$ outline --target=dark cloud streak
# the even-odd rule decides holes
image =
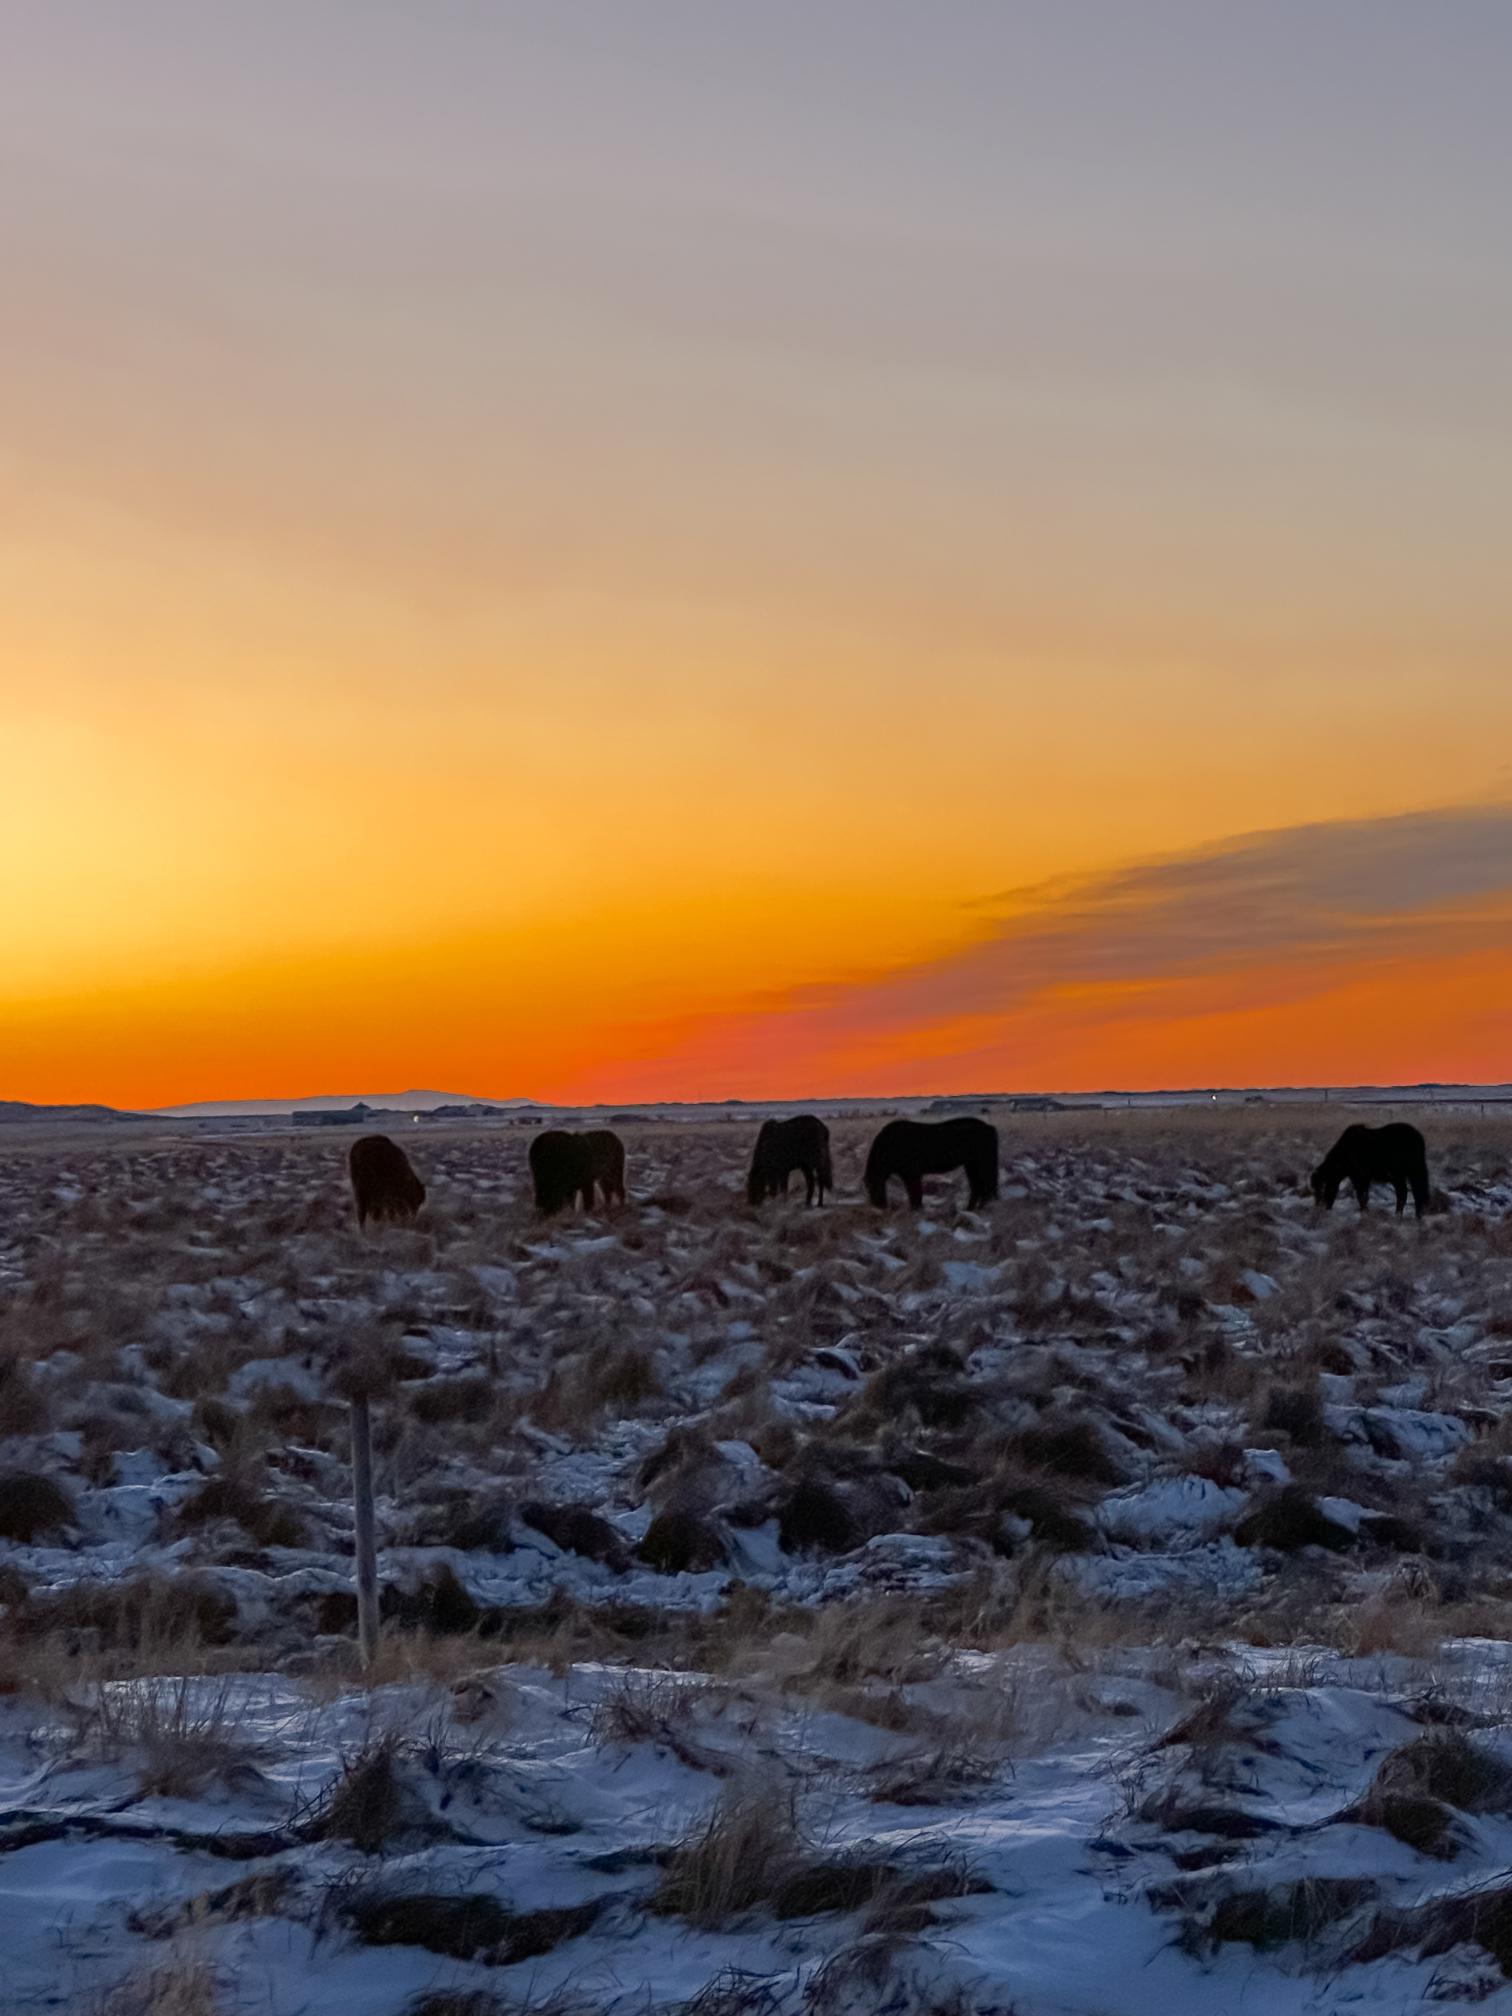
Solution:
[[[1512,805],[1511,801],[1251,833],[1192,854],[1140,863],[1097,877],[1006,892],[987,906],[1001,913],[991,934],[962,950],[864,981],[813,990],[792,999],[790,1008],[825,1025],[865,1033],[1020,1009],[1059,990],[1136,985],[1310,959],[1328,967],[1405,955],[1427,959],[1507,943],[1512,929]]]

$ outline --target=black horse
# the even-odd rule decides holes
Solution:
[[[787,1192],[789,1179],[794,1170],[802,1174],[806,1185],[806,1205],[823,1204],[826,1191],[834,1189],[829,1129],[814,1115],[805,1114],[784,1120],[768,1119],[762,1124],[757,1137],[747,1183],[748,1201],[753,1205]]]
[[[885,1209],[889,1179],[901,1178],[913,1209],[923,1207],[923,1177],[962,1168],[969,1182],[968,1208],[973,1209],[998,1197],[999,1138],[995,1126],[975,1117],[959,1117],[933,1124],[903,1119],[887,1122],[875,1137],[867,1157],[863,1181],[871,1203]]]
[[[1372,1183],[1387,1183],[1395,1190],[1397,1215],[1403,1215],[1410,1188],[1417,1216],[1421,1218],[1429,1208],[1430,1190],[1425,1141],[1420,1131],[1409,1123],[1396,1122],[1378,1128],[1356,1123],[1347,1127],[1312,1174],[1311,1187],[1315,1201],[1326,1210],[1331,1209],[1340,1189],[1347,1182],[1353,1187],[1362,1211],[1367,1208]]]
[[[360,1228],[369,1220],[403,1222],[413,1219],[425,1201],[425,1188],[402,1148],[386,1135],[369,1135],[354,1141],[349,1154],[349,1171]]]
[[[625,1202],[625,1151],[621,1139],[610,1130],[569,1131],[549,1128],[531,1141],[528,1157],[537,1208],[544,1213],[558,1212],[580,1196],[585,1209],[592,1210],[596,1182],[605,1206]]]

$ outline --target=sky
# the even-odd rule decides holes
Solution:
[[[409,1086],[567,1100],[1512,1078],[1512,224],[1512,12],[1499,0],[1140,0],[636,0],[269,0],[241,9],[188,0],[0,0],[0,944],[0,1097],[142,1105]]]

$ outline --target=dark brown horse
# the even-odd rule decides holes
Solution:
[[[963,1169],[968,1179],[968,1209],[974,1209],[998,1197],[999,1138],[995,1126],[975,1117],[959,1117],[936,1123],[900,1119],[886,1123],[876,1136],[868,1154],[863,1181],[871,1203],[885,1209],[889,1179],[897,1176],[903,1183],[912,1208],[923,1207],[923,1177]]]
[[[426,1191],[404,1151],[388,1136],[375,1134],[357,1139],[349,1153],[349,1169],[360,1228],[369,1219],[405,1221],[413,1219],[424,1202]]]
[[[1361,1210],[1367,1210],[1372,1183],[1388,1184],[1395,1190],[1397,1215],[1403,1215],[1409,1190],[1419,1219],[1429,1209],[1430,1191],[1425,1140],[1419,1129],[1407,1123],[1396,1122],[1378,1128],[1358,1123],[1347,1127],[1312,1174],[1311,1187],[1315,1201],[1325,1210],[1331,1210],[1340,1189],[1347,1182],[1354,1190]]]
[[[748,1201],[754,1206],[774,1196],[786,1195],[790,1176],[797,1170],[806,1180],[806,1205],[823,1204],[826,1191],[834,1188],[829,1130],[818,1117],[806,1114],[783,1120],[767,1119],[758,1131],[747,1186]]]
[[[551,1128],[533,1138],[528,1156],[537,1208],[545,1214],[560,1211],[579,1196],[586,1211],[593,1208],[595,1183],[605,1206],[625,1202],[625,1151],[621,1139],[610,1130],[571,1131]]]

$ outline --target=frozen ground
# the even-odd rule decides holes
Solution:
[[[0,2006],[166,2016],[698,2010],[1125,2016],[1512,2003],[1512,1665],[1505,1665],[1512,1535],[1512,1127],[1463,1115],[1429,1126],[1440,1210],[1423,1222],[1315,1216],[1302,1182],[1341,1114],[1035,1115],[1004,1122],[1004,1199],[971,1216],[943,1184],[919,1221],[853,1202],[862,1141],[839,1129],[836,1205],[747,1210],[742,1126],[627,1129],[633,1204],[608,1220],[533,1221],[521,1192],[525,1133],[415,1133],[431,1200],[420,1228],[360,1239],[349,1225],[339,1138],[28,1144],[0,1166]],[[375,1394],[386,1640],[375,1685],[354,1678],[345,1393],[358,1382]]]

